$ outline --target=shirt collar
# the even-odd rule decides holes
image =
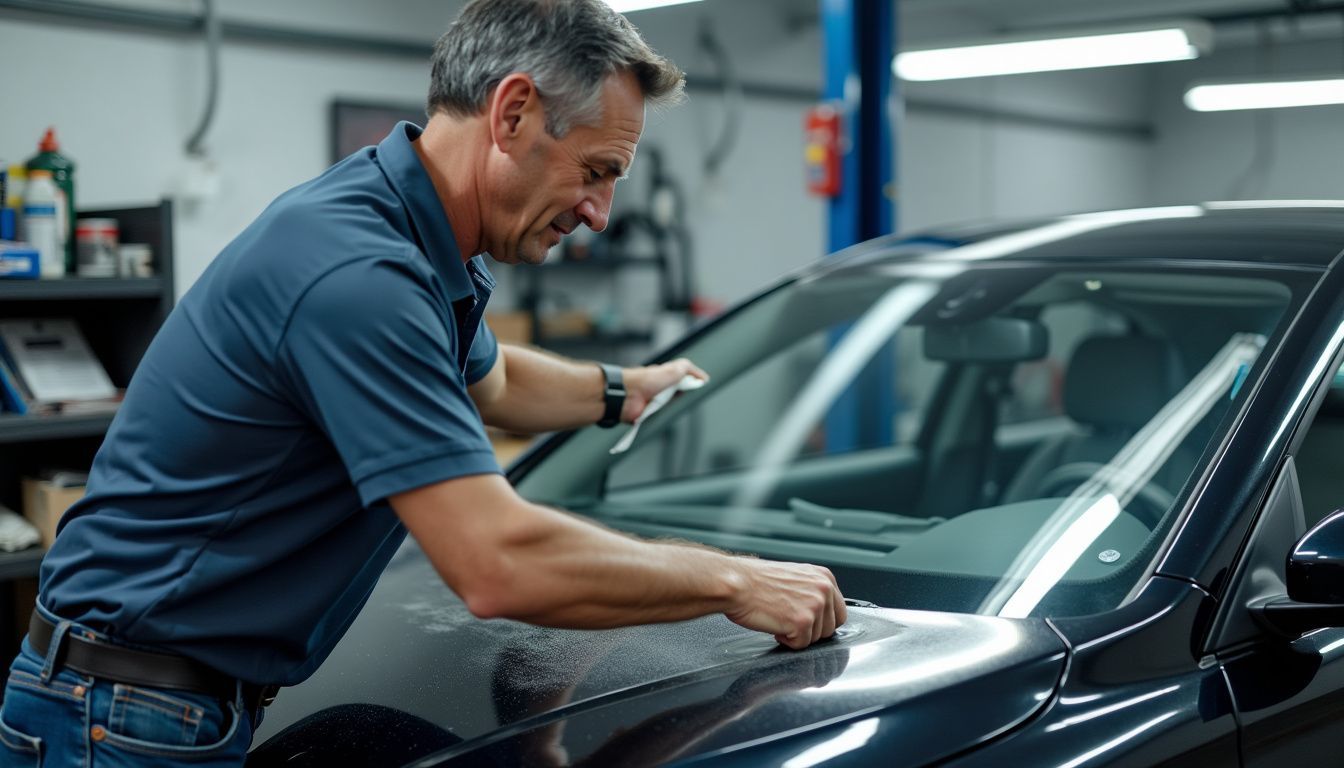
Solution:
[[[483,274],[490,279],[480,257],[471,258],[472,270],[463,262],[450,224],[431,180],[412,144],[422,134],[422,128],[403,120],[377,146],[375,157],[384,174],[402,201],[409,216],[414,234],[422,251],[439,274],[454,299],[478,295],[479,278],[473,276]]]

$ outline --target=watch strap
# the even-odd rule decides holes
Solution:
[[[599,427],[610,428],[619,424],[626,396],[622,368],[604,363],[597,363],[604,375],[604,412],[602,418],[596,423]]]

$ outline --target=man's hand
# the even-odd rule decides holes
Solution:
[[[624,369],[623,374],[627,394],[621,415],[621,422],[633,423],[643,412],[652,398],[663,390],[678,383],[687,374],[705,381],[709,380],[709,375],[685,358],[682,358],[658,365]]]
[[[806,564],[777,562],[747,558],[734,558],[744,580],[735,607],[724,613],[730,620],[746,628],[772,634],[778,642],[796,650],[834,635],[836,627],[843,624],[847,617],[844,599],[831,572],[823,567]]]

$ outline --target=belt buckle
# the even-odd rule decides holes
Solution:
[[[267,707],[273,703],[281,687],[278,685],[264,685],[256,688],[248,698],[248,703],[254,711],[262,708]]]

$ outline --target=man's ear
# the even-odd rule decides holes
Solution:
[[[489,124],[493,143],[503,152],[509,153],[521,142],[525,143],[540,128],[544,127],[544,115],[539,94],[530,76],[522,73],[513,73],[504,78],[494,90],[489,103]]]

